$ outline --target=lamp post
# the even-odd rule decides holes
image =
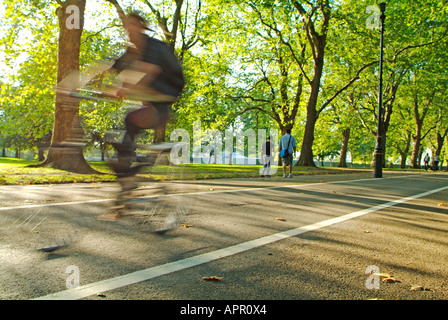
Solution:
[[[381,25],[381,31],[380,50],[379,73],[379,82],[378,105],[378,117],[377,134],[377,138],[375,150],[374,155],[374,178],[382,178],[383,156],[383,151],[382,130],[382,124],[383,102],[383,83],[382,78],[383,74],[383,49],[384,27],[385,15],[386,3],[382,2],[380,5],[381,17],[380,15]]]

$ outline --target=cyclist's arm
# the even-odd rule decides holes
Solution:
[[[141,61],[136,61],[137,69],[141,72],[145,74],[142,79],[135,84],[129,84],[118,92],[117,95],[121,97],[126,96],[129,92],[134,90],[137,91],[142,91],[150,87],[153,82],[162,71],[161,67],[157,65]]]

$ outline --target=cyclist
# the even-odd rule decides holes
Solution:
[[[126,83],[115,93],[119,97],[125,97],[131,95],[137,96],[142,103],[142,107],[128,113],[125,119],[125,134],[121,142],[113,144],[117,152],[117,160],[110,163],[117,174],[117,178],[132,177],[137,173],[138,167],[131,167],[131,162],[136,160],[135,141],[138,134],[143,130],[164,126],[169,118],[170,107],[182,92],[185,82],[181,66],[173,51],[164,43],[145,34],[145,30],[151,30],[146,25],[146,21],[139,15],[131,12],[124,21],[124,27],[132,44],[121,57],[116,60],[111,69],[120,72],[127,70],[140,74],[139,80],[134,83]]]

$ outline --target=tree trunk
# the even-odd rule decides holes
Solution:
[[[401,156],[400,167],[401,169],[405,169],[406,168],[407,154],[404,153],[399,156]]]
[[[154,129],[153,143],[155,144],[165,142],[166,138],[165,139],[166,133],[166,122],[164,122],[158,127]]]
[[[297,165],[302,166],[308,166],[315,167],[312,148],[314,140],[314,130],[317,119],[321,110],[316,110],[320,88],[322,73],[323,75],[324,58],[327,36],[331,14],[331,9],[328,1],[323,1],[320,6],[322,18],[321,19],[320,33],[318,32],[316,27],[312,18],[313,13],[308,13],[299,1],[294,1],[293,4],[304,20],[304,25],[307,35],[308,42],[312,49],[314,63],[313,76],[310,82],[310,90],[309,99],[307,105],[307,117],[300,155]]]
[[[447,171],[448,173],[448,160],[446,166],[445,171]],[[447,149],[448,147],[448,139],[447,141]]]
[[[435,152],[435,156],[436,154],[440,159],[440,156],[443,146],[445,138],[448,132],[448,128],[443,135],[439,132],[437,132],[436,136],[437,144]]]
[[[313,153],[312,148],[314,140],[314,135],[315,125],[318,117],[318,113],[316,109],[320,87],[320,84],[324,62],[323,57],[324,44],[320,51],[321,56],[316,59],[314,71],[314,75],[313,79],[311,83],[311,90],[307,106],[307,116],[303,140],[299,159],[297,163],[298,166],[309,166],[314,167],[316,166],[313,159]]]
[[[82,144],[83,132],[79,117],[79,101],[68,97],[59,91],[56,91],[55,112],[53,134],[47,158],[40,166],[52,167],[78,173],[97,173],[86,161],[83,155]],[[59,83],[69,75],[72,75],[79,71],[79,59],[81,40],[81,36],[83,31],[84,15],[86,0],[66,0],[56,11],[58,17],[60,29],[58,43],[58,63],[57,82]],[[72,79],[73,82],[68,84],[70,89],[77,88],[79,79]]]
[[[405,169],[406,168],[406,164],[407,158],[409,152],[410,146],[411,137],[411,133],[408,133],[406,137],[405,146],[404,150],[401,150],[399,147],[398,149],[401,158],[400,167],[401,169]]]
[[[38,160],[40,161],[44,161],[45,159],[44,153],[44,149],[42,148],[38,148]]]
[[[421,144],[422,136],[421,132],[423,125],[425,115],[424,111],[422,116],[420,116],[418,99],[418,95],[416,91],[413,96],[414,100],[413,107],[415,123],[415,131],[416,129],[415,135],[412,136],[413,141],[414,145],[413,146],[413,150],[411,158],[411,168],[420,168],[420,161],[419,153]]]
[[[383,129],[382,138],[382,151],[381,149],[382,155],[382,168],[386,168],[386,149],[387,131],[387,127],[384,131]]]
[[[409,167],[416,169],[420,168],[419,161],[419,155],[421,143],[421,125],[417,125],[417,130],[416,134],[412,136],[413,144],[413,149],[411,157],[411,166]]]
[[[162,143],[166,141],[165,136],[166,138],[167,119],[163,120],[161,120],[161,123],[155,128],[154,129],[153,143],[155,144]],[[160,155],[158,159],[159,164],[165,165],[169,165],[170,163],[170,159],[169,159],[167,154],[163,153],[165,154]]]
[[[342,145],[339,163],[338,166],[339,167],[345,167],[346,169],[347,165],[346,160],[348,148],[348,143],[350,136],[350,129],[349,127],[342,131]]]
[[[317,118],[314,114],[316,110],[310,110],[310,108],[307,108],[308,111],[303,140],[302,139],[302,144],[299,159],[296,166],[308,166],[315,167],[315,166],[312,148],[314,140],[314,133],[315,125]]]

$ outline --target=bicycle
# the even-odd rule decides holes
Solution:
[[[140,187],[135,183],[136,176],[118,177],[116,181],[120,184],[120,189],[117,194],[114,206],[110,208],[112,212],[100,216],[100,220],[107,221],[122,221],[127,219],[141,231],[148,231],[161,234],[180,226],[185,219],[189,211],[190,203],[190,199],[186,199],[183,190],[176,190],[173,193],[173,182],[166,182],[155,185],[153,184],[150,188]],[[136,159],[136,165],[140,170],[144,168],[154,168],[158,159],[172,153],[181,145],[172,143],[165,143],[155,145],[139,146],[149,151],[146,157],[140,157]],[[165,175],[171,176],[176,173],[170,172],[165,172]]]
[[[116,219],[113,223],[115,227],[141,232],[149,232],[157,234],[163,234],[180,226],[187,216],[192,205],[192,199],[187,196],[188,188],[181,184],[176,184],[174,177],[182,175],[182,166],[175,166],[171,161],[170,165],[158,166],[158,161],[162,158],[167,158],[175,156],[177,148],[182,146],[177,143],[166,143],[157,145],[139,145],[138,150],[145,150],[146,155],[137,157],[135,162],[140,172],[151,173],[151,169],[164,168],[165,181],[152,181],[150,187],[140,186],[136,183],[131,189],[127,186],[132,177],[122,178],[118,177],[117,181],[120,187],[111,205],[103,206],[99,213],[96,207],[91,206],[83,212],[71,207],[59,210],[58,204],[54,205],[50,214],[44,205],[40,206],[22,206],[16,209],[0,211],[0,238],[5,239],[4,245],[48,252],[52,252],[68,246],[82,239],[88,230],[97,227],[107,227],[102,223],[112,223],[98,218],[106,213],[115,212],[120,213],[120,219]],[[66,88],[65,92],[69,98],[109,101],[115,101],[117,97],[109,92],[104,92],[79,88]],[[151,97],[151,93],[144,93],[134,92],[134,99],[126,101],[133,107],[137,104],[135,100]],[[81,147],[85,141],[69,137],[66,146],[71,147]],[[172,99],[159,95],[159,99]],[[77,83],[81,85],[87,83],[82,81]]]
[[[117,221],[130,220],[130,225],[134,225],[141,231],[150,231],[158,234],[162,234],[175,228],[181,225],[188,213],[189,209],[184,195],[180,195],[172,192],[169,184],[165,184],[155,188],[145,189],[139,188],[135,182],[136,176],[143,168],[152,168],[156,165],[158,158],[164,158],[168,159],[176,156],[177,151],[182,148],[182,143],[160,143],[162,144],[142,145],[138,145],[137,149],[144,150],[148,153],[144,156],[137,156],[134,160],[131,169],[135,168],[134,173],[129,176],[117,176],[117,181],[120,185],[120,189],[117,194],[115,202],[111,209],[113,213],[107,213],[99,217],[101,221]],[[101,100],[108,100],[116,98],[113,94],[86,90],[90,95],[83,94],[81,89],[71,93],[70,96],[80,99]],[[144,92],[131,92],[131,97],[138,100],[147,99],[162,101],[170,101],[175,98],[170,96],[159,94],[147,90]],[[113,145],[117,140],[117,135],[112,134],[108,135],[109,143]],[[167,172],[167,176],[173,175],[173,172]],[[170,161],[171,166],[174,161]]]

